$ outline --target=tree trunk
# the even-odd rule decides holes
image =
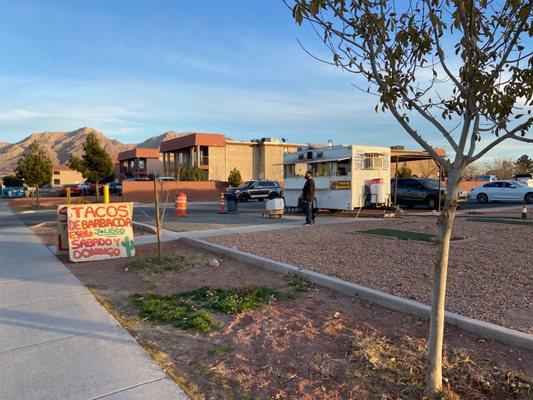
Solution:
[[[39,186],[36,186],[36,197],[37,205],[36,203],[37,208],[40,208],[40,199],[39,190]]]
[[[99,185],[100,184],[96,183],[96,203],[99,203]]]
[[[429,394],[434,395],[442,390],[442,358],[444,331],[444,321],[447,272],[450,243],[452,232],[452,227],[457,206],[458,184],[460,173],[458,170],[451,170],[448,179],[446,201],[437,223],[439,228],[437,242],[437,250],[434,277],[433,293],[431,307],[430,332],[428,346],[428,372],[427,383]]]

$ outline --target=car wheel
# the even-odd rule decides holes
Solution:
[[[438,207],[438,198],[431,196],[430,196],[426,198],[426,205],[431,209],[437,209]]]
[[[525,195],[524,200],[529,204],[533,204],[533,192],[530,192]]]
[[[239,196],[238,199],[239,202],[246,202],[250,199],[249,195],[245,194],[243,194]]]
[[[482,193],[479,193],[476,198],[477,202],[482,203],[488,203],[488,196],[486,194]]]

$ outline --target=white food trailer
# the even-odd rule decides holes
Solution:
[[[386,147],[350,145],[338,145],[326,147],[305,147],[296,152],[284,154],[284,195],[286,207],[293,208],[298,207],[298,199],[301,195],[305,180],[305,172],[310,169],[314,174],[316,206],[321,209],[344,210],[351,210],[371,205],[378,206],[389,206],[390,192],[390,148]]]

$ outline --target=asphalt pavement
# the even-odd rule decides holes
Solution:
[[[173,203],[169,203],[166,209],[163,205],[160,212],[165,214],[163,228],[177,232],[218,229],[268,224],[282,224],[302,220],[303,216],[295,215],[285,215],[281,218],[276,217],[270,218],[261,216],[265,206],[264,202],[251,201],[246,203],[239,203],[239,212],[235,214],[219,214],[219,202],[192,202],[187,205],[187,217],[175,217]],[[55,209],[41,209],[18,213],[19,217],[30,227],[44,222],[56,220]],[[524,203],[491,203],[483,204],[473,201],[469,201],[461,206],[460,211],[492,210],[514,207],[521,207]],[[155,207],[151,204],[136,203],[134,209],[134,221],[154,225],[155,217]],[[424,207],[417,207],[409,210],[409,213],[427,213],[428,209]]]

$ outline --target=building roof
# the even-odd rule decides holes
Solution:
[[[74,171],[74,170],[70,168],[67,164],[62,164],[60,165],[55,165],[53,168],[53,170],[58,171]]]
[[[425,151],[418,151],[399,149],[391,148],[391,162],[397,163],[400,162],[415,161],[426,160],[430,160],[434,157]],[[436,153],[443,157],[446,155],[445,150],[441,148],[435,147],[434,149]]]
[[[118,161],[122,161],[137,158],[155,158],[155,159],[159,158],[159,150],[150,148],[136,148],[121,152],[118,155]]]
[[[222,147],[226,146],[226,139],[225,135],[221,134],[213,133],[192,133],[187,135],[175,138],[162,142],[160,148],[160,152],[167,152],[181,149],[199,145],[201,146]]]

